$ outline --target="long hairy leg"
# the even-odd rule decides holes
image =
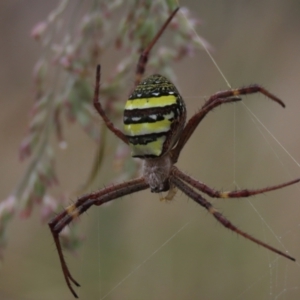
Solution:
[[[100,88],[101,68],[99,64],[96,69],[96,78],[94,94],[93,103],[95,108],[102,118],[106,125],[113,133],[125,143],[128,144],[128,141],[124,133],[114,126],[114,125],[108,117],[103,109],[101,104],[99,100]]]
[[[204,198],[185,183],[177,177],[173,175],[170,179],[171,183],[175,185],[185,194],[207,210],[211,214],[213,215],[215,219],[219,222],[225,227],[234,232],[259,245],[264,247],[269,250],[289,259],[295,262],[295,258],[294,258],[287,254],[269,245],[241,230],[234,225],[219,212],[213,207],[213,205]]]
[[[179,7],[177,7],[171,14],[160,29],[152,40],[148,45],[142,52],[139,58],[139,60],[136,69],[135,83],[134,88],[139,84],[143,76],[148,60],[149,55],[151,50],[156,43],[167,27],[179,9]]]
[[[194,116],[190,118],[188,122],[185,126],[178,142],[174,149],[171,150],[171,154],[173,163],[176,163],[180,154],[181,151],[188,140],[198,125],[204,118],[208,113],[218,106],[219,106],[226,103],[230,103],[234,102],[241,101],[241,98],[235,97],[230,97],[228,98],[221,98],[213,99],[213,101],[209,101],[208,105],[205,104]]]
[[[136,69],[135,81],[134,88],[139,84],[145,71],[149,55],[151,50],[165,30],[179,9],[178,6],[171,14],[160,29],[152,40],[148,45],[142,52],[139,59]],[[100,89],[101,67],[102,66],[98,65],[96,71],[96,81],[95,85],[94,98],[93,102],[94,106],[102,118],[108,128],[119,138],[125,143],[128,144],[128,140],[124,133],[114,126],[114,125],[107,116],[103,109],[101,104],[99,100]]]
[[[149,187],[143,178],[139,178],[127,182],[115,185],[110,186],[93,193],[85,195],[81,197],[73,204],[67,207],[63,212],[59,214],[51,220],[48,224],[55,242],[56,247],[58,252],[61,265],[65,280],[70,290],[76,299],[78,297],[71,284],[71,282],[77,286],[80,286],[76,280],[72,276],[67,266],[66,262],[64,258],[62,249],[61,244],[59,238],[59,234],[69,223],[91,207],[93,204],[98,206],[105,203],[116,199],[123,196],[147,189]]]
[[[280,189],[300,182],[300,178],[276,185],[258,189],[245,189],[230,191],[219,191],[214,189],[184,173],[174,166],[172,172],[176,176],[193,187],[213,198],[241,198],[248,197]]]
[[[242,99],[237,96],[256,93],[260,93],[277,103],[283,107],[285,107],[284,102],[264,88],[258,84],[254,84],[246,87],[241,88],[222,91],[216,93],[210,97],[202,107],[199,112],[198,112],[189,120],[184,129],[178,142],[176,147],[173,151],[174,161],[176,162],[180,153],[182,149],[193,133],[199,124],[209,111],[213,110],[216,107],[224,103],[228,103],[238,101]]]

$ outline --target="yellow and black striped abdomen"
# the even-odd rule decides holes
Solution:
[[[132,150],[132,156],[135,157],[145,158],[158,157],[169,151],[176,142],[185,122],[186,115],[186,111],[184,103],[175,86],[163,76],[159,75],[152,75],[139,84],[126,102],[124,113],[124,129]]]

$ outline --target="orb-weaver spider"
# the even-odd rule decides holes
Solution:
[[[176,8],[147,47],[141,54],[137,65],[135,83],[135,88],[126,103],[124,113],[124,133],[115,127],[105,113],[99,101],[100,79],[100,64],[96,71],[96,81],[93,104],[108,128],[120,139],[131,147],[133,157],[137,157],[144,160],[142,176],[136,179],[107,187],[95,192],[82,196],[73,204],[69,206],[61,213],[52,219],[49,224],[57,249],[64,277],[71,292],[77,298],[76,294],[71,284],[79,285],[72,276],[65,262],[58,234],[74,219],[94,205],[98,206],[126,195],[150,188],[151,192],[155,193],[168,192],[162,200],[171,200],[175,195],[177,188],[189,197],[202,206],[210,213],[224,226],[249,240],[291,260],[296,261],[293,257],[253,237],[235,226],[213,207],[197,190],[211,197],[222,198],[233,198],[246,197],[271,191],[291,185],[300,181],[300,179],[293,180],[285,183],[265,188],[250,190],[239,190],[223,192],[215,190],[183,173],[175,166],[181,151],[198,125],[206,115],[216,107],[226,103],[241,101],[240,95],[261,93],[285,108],[284,103],[278,98],[259,85],[251,85],[246,87],[218,92],[211,96],[197,113],[186,123],[186,110],[185,103],[174,85],[167,79],[160,75],[152,75],[142,81],[149,54],[151,50],[179,9]]]

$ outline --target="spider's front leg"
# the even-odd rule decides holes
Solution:
[[[249,94],[260,93],[264,95],[268,98],[276,102],[284,108],[285,106],[284,102],[276,96],[258,84],[254,84],[240,88],[227,90],[218,92],[210,97],[206,104],[208,104],[208,102],[212,101],[217,98],[226,98],[234,96],[246,95]]]
[[[188,122],[185,126],[180,136],[180,138],[175,148],[171,150],[171,154],[173,163],[176,163],[180,154],[181,151],[199,124],[209,112],[213,110],[216,107],[226,103],[230,103],[234,102],[241,101],[241,98],[234,96],[233,97],[223,98],[216,98],[212,100],[209,99],[201,109],[194,116],[190,118]]]
[[[211,111],[216,107],[222,104],[234,102],[242,100],[238,96],[256,93],[260,93],[277,103],[283,107],[285,107],[284,102],[277,97],[261,86],[257,84],[253,84],[248,86],[236,89],[232,89],[218,92],[211,96],[202,107],[188,122],[185,127],[177,144],[176,148],[173,149],[172,154],[175,163],[179,156],[181,151],[199,124],[207,114],[207,113]]]
[[[134,87],[135,87],[140,83],[142,78],[145,71],[146,65],[147,64],[149,55],[151,50],[158,40],[165,30],[168,25],[171,21],[180,8],[178,6],[170,15],[163,25],[148,45],[142,52],[139,58],[139,59],[136,70],[135,83]]]
[[[145,71],[145,70],[150,52],[173,18],[180,8],[178,6],[170,15],[163,25],[148,45],[142,52],[139,59],[136,69],[135,83],[134,88],[139,84]],[[103,109],[99,100],[100,90],[101,67],[102,66],[98,65],[96,71],[96,78],[94,94],[94,98],[93,102],[94,106],[102,118],[108,128],[119,138],[125,143],[128,144],[128,140],[125,134],[117,128],[114,125],[108,117]]]
[[[102,118],[108,128],[119,138],[125,143],[128,144],[128,140],[124,133],[114,126],[114,125],[108,117],[103,109],[101,104],[99,100],[100,88],[101,68],[100,64],[99,66],[98,64],[96,71],[96,78],[94,94],[93,103],[95,108]]]
[[[76,218],[91,207],[93,205],[99,206],[105,203],[126,195],[140,191],[148,188],[150,186],[146,182],[143,177],[116,185],[110,186],[93,193],[85,195],[81,197],[73,204],[69,206],[61,213],[55,217],[48,223],[55,242],[65,280],[70,290],[76,299],[78,297],[71,284],[72,283],[76,285],[76,286],[80,286],[76,280],[72,276],[67,266],[66,262],[64,258],[62,249],[59,237],[60,232],[70,223]]]

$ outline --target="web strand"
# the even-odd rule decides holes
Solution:
[[[120,281],[105,295],[100,299],[102,300],[106,298],[115,290],[121,285],[138,270],[147,262],[154,256],[164,247],[181,232],[185,228],[192,222],[190,221],[188,221],[182,226],[170,237],[162,244],[155,250],[144,260],[138,265],[130,272]]]

